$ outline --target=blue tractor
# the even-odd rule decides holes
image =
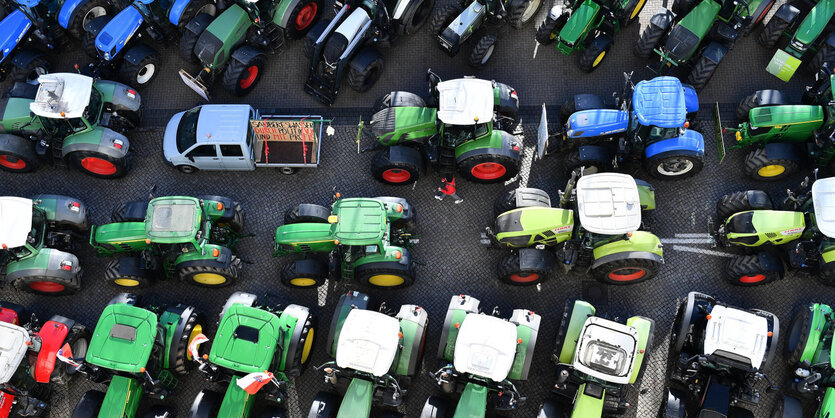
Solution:
[[[134,0],[130,5],[111,18],[104,16],[91,20],[84,27],[83,47],[86,53],[94,59],[85,72],[94,77],[109,78],[117,78],[138,89],[147,85],[157,76],[160,65],[160,53],[145,40],[171,45],[177,41],[188,24],[196,15],[203,14],[213,17],[218,13],[218,7],[214,0]]]
[[[702,169],[704,156],[704,139],[701,133],[688,128],[699,107],[698,97],[692,86],[682,84],[677,78],[665,76],[632,84],[631,74],[625,74],[625,84],[621,95],[614,94],[615,104],[607,104],[599,96],[592,94],[578,94],[562,106],[559,113],[561,126],[558,132],[549,135],[546,112],[544,104],[538,132],[538,154],[540,158],[553,153],[567,154],[566,165],[569,174],[582,168],[585,174],[620,169],[629,162],[643,159],[644,166],[654,177],[662,179],[681,179],[693,176]]]
[[[34,84],[39,76],[47,73],[51,67],[47,53],[69,42],[71,38],[80,39],[83,33],[83,28],[86,23],[97,17],[113,14],[113,6],[106,0],[8,0],[3,3],[2,12],[4,16],[0,24],[0,81],[11,75],[15,81],[26,81]]]

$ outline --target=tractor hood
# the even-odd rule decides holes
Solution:
[[[835,13],[835,1],[827,0],[820,1],[812,8],[796,30],[793,41],[808,45],[812,44],[828,26],[827,24]]]
[[[353,309],[348,315],[340,331],[337,346],[336,362],[339,367],[372,374],[379,377],[385,375],[391,367],[399,348],[400,336],[399,338],[400,325],[397,319],[382,313],[361,309]]]
[[[675,128],[683,126],[686,120],[687,111],[684,90],[681,83],[676,77],[664,76],[648,80],[640,81],[634,88],[632,99],[632,106],[635,114],[641,124],[647,126],[655,126],[663,128]]]
[[[559,39],[572,47],[575,46],[580,37],[589,27],[600,11],[601,7],[595,1],[583,1],[577,9],[572,12],[568,20],[559,33]]]
[[[628,129],[629,121],[629,113],[621,110],[607,109],[595,109],[576,112],[569,117],[566,128],[566,136],[573,138],[594,137],[612,135],[624,132]]]
[[[384,145],[391,146],[407,140],[415,140],[433,135],[437,132],[437,109],[422,107],[390,107],[373,114],[370,124],[370,128],[375,137]]]
[[[437,83],[437,89],[439,93],[439,102],[438,119],[447,124],[454,125],[473,125],[477,123],[485,123],[493,119],[494,95],[493,85],[491,81],[472,78],[463,78]]]
[[[113,17],[102,29],[96,37],[95,41],[95,45],[104,60],[109,61],[115,57],[132,37],[142,24],[144,19],[140,11],[132,5],[127,7]]]
[[[11,248],[21,247],[25,244],[32,227],[33,209],[33,201],[25,198],[5,196],[7,197],[0,197],[0,246]]]
[[[638,348],[638,331],[630,326],[597,317],[589,317],[586,321],[577,343],[576,352],[574,356],[574,366],[576,370],[593,377],[617,384],[625,384],[629,383]]]
[[[98,321],[92,336],[86,357],[86,361],[93,365],[108,369],[130,373],[139,373],[148,363],[156,339],[158,318],[153,312],[131,305],[123,303],[116,303],[105,307]]]
[[[768,342],[768,322],[766,318],[753,313],[721,305],[717,305],[712,308],[709,319],[706,326],[704,344],[704,354],[708,356],[712,355],[727,358],[736,362],[743,361],[755,369],[759,369],[764,361]]]
[[[0,385],[8,382],[17,370],[18,366],[26,356],[30,339],[29,334],[23,327],[9,323],[0,321]]]
[[[332,213],[336,218],[335,228],[333,232],[334,238],[344,245],[367,245],[379,243],[388,232],[386,208],[382,202],[376,199],[354,198],[346,198],[338,201],[333,205]]]
[[[824,117],[823,109],[821,106],[809,105],[783,105],[779,106],[767,106],[754,108],[750,112],[750,125],[752,128],[773,127],[791,124],[808,123],[818,123],[818,127],[823,123]]]
[[[461,324],[455,345],[454,358],[454,367],[458,372],[472,374],[499,382],[507,378],[516,356],[517,336],[516,326],[508,321],[492,316],[481,314],[468,314]]]
[[[829,177],[831,178],[821,179],[814,182],[812,188],[813,202],[815,214],[815,219],[817,226],[821,233],[831,238],[835,237],[835,177]]]
[[[252,307],[239,304],[232,304],[225,312],[219,325],[209,356],[209,361],[214,364],[237,372],[248,373],[258,372],[270,369],[275,353],[275,341],[282,341],[282,334],[281,323],[278,316],[266,311]]]
[[[601,173],[583,176],[577,181],[576,190],[578,211],[582,227],[592,233],[607,235],[615,235],[624,234],[635,231],[641,226],[641,207],[639,193],[635,180],[629,175],[617,173]]]
[[[12,52],[28,31],[32,24],[31,20],[20,10],[17,9],[13,11],[0,22],[0,48],[2,48],[2,58],[0,62],[4,61]]]

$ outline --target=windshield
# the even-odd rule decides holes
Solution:
[[[90,125],[96,125],[98,122],[102,107],[102,99],[101,95],[97,89],[93,88],[91,91],[90,100],[88,105],[85,109],[83,113],[82,117],[88,121]]]
[[[176,139],[178,152],[183,153],[190,147],[196,143],[196,132],[200,110],[199,106],[188,111],[184,114],[178,127]]]

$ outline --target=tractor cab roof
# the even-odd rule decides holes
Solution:
[[[493,83],[491,81],[472,78],[463,78],[437,83],[437,89],[439,93],[439,109],[436,116],[444,123],[451,125],[473,125],[477,123],[486,123],[493,119],[494,97]]]
[[[31,199],[17,197],[5,196],[0,198],[0,247],[14,248],[22,246],[26,243],[28,236],[32,229],[33,209],[33,203]]]
[[[472,374],[500,382],[507,378],[515,358],[517,342],[517,330],[515,325],[503,319],[483,314],[468,314],[460,325],[454,351],[454,367],[459,372]]]
[[[174,196],[155,198],[149,202],[146,217],[145,234],[152,242],[161,243],[179,243],[189,241],[194,238],[201,226],[202,210],[199,200],[193,197]]]
[[[755,108],[750,111],[750,124],[752,128],[770,127],[798,123],[823,122],[824,116],[824,112],[822,106],[804,105],[782,105],[780,106],[767,106]]]
[[[632,96],[632,106],[640,124],[647,126],[655,126],[663,128],[672,128],[681,127],[685,124],[687,114],[685,96],[683,87],[679,79],[669,76],[664,76],[648,80],[641,81],[635,86]]]
[[[30,341],[29,333],[23,328],[17,325],[0,321],[0,385],[9,381],[16,371],[20,363],[26,356],[28,349],[27,343]]]
[[[589,317],[586,321],[579,337],[574,358],[574,365],[575,369],[587,375],[616,384],[628,384],[631,376],[638,347],[638,333],[635,328],[619,323],[597,317]]]
[[[89,104],[93,83],[93,79],[79,74],[67,73],[56,73],[52,74],[42,75],[38,78],[39,87],[34,102],[30,103],[30,110],[38,116],[49,118],[78,118],[82,116],[84,110]]]
[[[641,226],[641,204],[637,185],[634,179],[627,174],[613,173],[600,173],[598,174],[586,175],[577,180],[576,189],[578,211],[582,227],[592,233],[607,235],[617,235],[635,231]]]
[[[337,346],[336,362],[339,367],[352,369],[379,377],[385,375],[390,369],[398,350],[400,326],[398,320],[388,315],[378,312],[361,309],[353,309],[348,315],[340,331]]]
[[[209,361],[221,367],[244,373],[258,372],[270,369],[275,353],[276,341],[281,341],[282,331],[279,317],[272,313],[261,309],[240,304],[233,304],[225,312],[219,325],[209,356]]]
[[[123,303],[116,303],[105,307],[94,330],[86,357],[86,361],[91,364],[108,369],[130,373],[137,373],[148,363],[157,333],[157,316],[153,312],[131,305]]]
[[[707,322],[704,343],[704,354],[708,356],[715,356],[729,359],[734,362],[741,362],[755,369],[759,369],[765,358],[768,342],[768,322],[766,318],[747,311],[721,305],[715,305],[710,312],[710,318]]]
[[[835,236],[835,176],[830,178],[820,179],[813,183],[812,188],[813,203],[815,212],[815,221],[820,232],[831,238]]]
[[[375,244],[381,241],[387,232],[387,216],[384,204],[380,200],[363,198],[345,198],[337,201],[333,206],[332,212],[336,217],[336,222],[332,228],[334,238],[340,241],[341,245],[366,245]]]

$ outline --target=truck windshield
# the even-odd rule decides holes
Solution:
[[[97,89],[93,88],[91,91],[90,100],[82,115],[84,119],[88,121],[90,125],[96,125],[100,116],[101,111],[102,107],[102,99],[101,95]]]
[[[190,147],[196,143],[196,132],[200,110],[200,106],[188,111],[184,114],[178,127],[176,139],[178,152],[183,153]]]

